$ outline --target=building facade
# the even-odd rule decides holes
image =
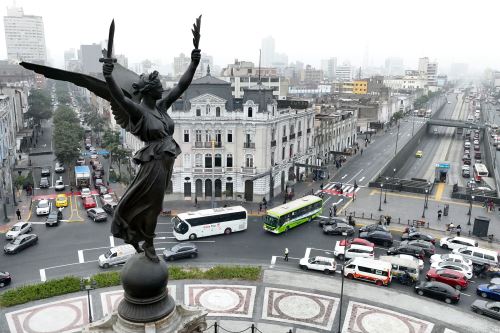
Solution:
[[[353,94],[367,94],[368,92],[368,81],[366,80],[355,80],[353,83]]]
[[[8,60],[20,60],[44,64],[47,59],[43,20],[41,16],[28,15],[24,15],[23,9],[19,7],[7,8],[7,16],[4,17],[4,25]]]

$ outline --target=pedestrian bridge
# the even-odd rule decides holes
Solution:
[[[440,126],[451,127],[463,128],[476,129],[484,129],[486,125],[482,124],[465,121],[456,120],[436,119],[432,119],[432,118],[428,120],[427,124],[430,125]]]

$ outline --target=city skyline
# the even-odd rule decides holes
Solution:
[[[362,6],[343,3],[324,3],[315,1],[308,3],[310,11],[300,10],[299,3],[287,3],[288,8],[282,8],[281,4],[254,2],[255,14],[250,15],[248,24],[235,16],[227,17],[226,12],[243,8],[243,3],[222,1],[215,3],[198,2],[176,3],[175,9],[157,1],[150,2],[145,19],[138,15],[136,6],[130,1],[120,2],[120,7],[113,2],[88,1],[76,14],[74,4],[58,0],[43,4],[33,0],[16,1],[16,6],[23,8],[26,15],[37,15],[43,17],[49,61],[55,66],[62,68],[64,51],[85,44],[99,43],[107,38],[109,23],[113,17],[116,22],[115,46],[117,54],[125,54],[129,59],[129,63],[136,63],[146,59],[159,62],[163,65],[172,64],[173,58],[181,53],[189,54],[192,47],[190,27],[197,15],[203,14],[200,49],[205,53],[213,56],[215,64],[223,67],[237,59],[258,63],[259,51],[263,39],[269,36],[274,37],[276,50],[287,55],[289,63],[299,61],[320,69],[322,59],[337,57],[339,64],[348,59],[355,67],[367,63],[371,66],[383,67],[386,58],[395,57],[402,58],[406,68],[417,68],[418,58],[426,56],[439,62],[446,69],[453,63],[468,63],[473,70],[500,67],[499,47],[490,42],[489,31],[494,31],[494,14],[498,5],[482,1],[474,6],[453,3],[453,16],[448,1],[435,3],[425,1],[403,7],[397,1],[363,2]],[[2,25],[0,35],[0,59],[7,59],[4,29]],[[7,7],[12,7],[13,3],[9,1],[0,10],[2,16],[7,15]],[[266,9],[265,19],[251,19],[260,14],[262,8]],[[427,24],[429,16],[435,17],[435,24]],[[155,32],[141,31],[149,29]],[[275,13],[269,17],[268,12]]]

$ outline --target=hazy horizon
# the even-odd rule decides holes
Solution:
[[[500,47],[493,38],[496,15],[500,9],[500,4],[481,0],[471,5],[464,2],[450,1],[426,1],[405,2],[389,0],[385,1],[359,1],[355,3],[316,1],[301,2],[297,1],[277,2],[251,1],[190,1],[167,3],[155,0],[148,2],[144,11],[136,1],[86,1],[84,6],[75,6],[75,2],[58,0],[51,1],[17,0],[15,6],[23,8],[25,15],[43,16],[48,57],[54,66],[62,67],[64,51],[71,48],[78,49],[81,44],[99,43],[107,38],[110,21],[113,17],[116,23],[115,42],[115,53],[127,55],[130,65],[146,59],[165,65],[171,64],[174,57],[182,53],[189,54],[192,48],[191,26],[197,16],[203,14],[200,47],[204,53],[212,56],[216,65],[223,67],[237,59],[257,63],[262,39],[271,35],[275,40],[275,52],[287,54],[289,63],[299,61],[319,68],[321,59],[337,57],[339,65],[348,59],[353,66],[360,66],[368,60],[369,65],[377,67],[383,66],[387,57],[402,57],[406,68],[417,68],[418,58],[426,56],[438,62],[440,71],[445,71],[451,63],[467,63],[472,70],[481,70],[485,68],[500,68]],[[0,59],[7,59],[3,23],[0,29]],[[7,0],[0,9],[2,17],[7,14],[7,7],[13,7],[13,1]]]

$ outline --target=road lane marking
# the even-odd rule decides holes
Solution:
[[[333,252],[330,248],[330,250],[321,249],[317,248],[307,248],[310,249],[320,251],[329,252]]]
[[[156,223],[161,225],[164,224],[173,224],[173,222],[160,222]]]
[[[98,247],[94,248],[90,248],[78,250],[81,251],[89,251],[101,249],[107,249],[110,247]]]
[[[173,232],[169,231],[160,231],[155,233],[159,234],[164,233],[173,234]]]
[[[273,268],[276,262],[276,258],[277,258],[276,256],[272,256],[270,268]]]
[[[345,175],[340,178],[343,179],[347,177],[347,174],[345,174]]]
[[[163,236],[159,237],[155,237],[155,239],[161,240],[168,239],[175,239],[175,237],[172,237]]]
[[[360,182],[361,182],[365,179],[365,175],[364,177],[360,178],[359,181]]]
[[[84,263],[84,257],[83,252],[82,250],[78,250],[78,255],[79,263]]]
[[[330,195],[324,202],[325,205],[332,197]]]
[[[174,241],[166,241],[164,242],[157,242],[153,243],[156,245],[157,244],[178,244],[183,242],[178,241],[172,242]],[[193,243],[215,243],[215,241],[191,241],[191,240],[188,242]]]
[[[311,249],[312,248],[306,248],[305,255],[304,256],[305,258],[309,258],[310,253]]]
[[[338,205],[340,203],[345,199],[341,198],[340,199],[340,200],[335,203],[334,204],[334,205]]]
[[[435,199],[438,201],[440,201],[442,197],[443,193],[445,189],[445,184],[443,183],[439,183],[437,187],[436,193],[435,195]]]
[[[360,169],[351,179],[346,182],[349,183],[359,175],[364,169]]]
[[[40,269],[40,279],[43,283],[44,282],[46,281],[46,276],[45,269]]]
[[[110,243],[110,247],[115,247],[114,237],[113,236],[109,236]]]

